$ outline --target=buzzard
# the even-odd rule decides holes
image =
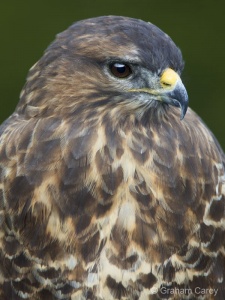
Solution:
[[[188,107],[188,96],[180,77],[184,65],[181,53],[169,36],[152,24],[131,18],[115,16],[105,16],[77,22],[57,36],[56,40],[48,47],[43,56],[30,70],[16,110],[0,127],[0,300],[54,300],[58,299],[71,300],[106,300],[119,299],[123,300],[172,299],[225,299],[225,187],[224,154],[214,136],[198,116]]]

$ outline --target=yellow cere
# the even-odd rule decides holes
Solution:
[[[173,87],[177,82],[180,78],[178,74],[173,70],[169,68],[166,68],[161,77],[160,82],[162,86],[162,87],[167,88]]]

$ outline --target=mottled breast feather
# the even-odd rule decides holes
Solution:
[[[86,77],[81,76],[82,70],[75,71],[78,65],[82,65],[84,58],[75,53],[77,60],[75,69],[69,63],[69,56],[78,43],[78,52],[100,56],[93,35],[104,36],[105,31],[96,33],[99,24],[105,23],[110,38],[110,26],[122,26],[121,33],[128,36],[119,49],[111,49],[109,44],[105,45],[116,56],[120,50],[125,52],[126,43],[134,43],[131,39],[133,32],[150,29],[156,44],[145,50],[140,43],[130,48],[130,56],[139,46],[144,54],[140,54],[143,59],[155,51],[158,35],[164,43],[170,43],[169,49],[176,47],[166,35],[154,26],[138,20],[119,17],[103,17],[77,23],[58,37],[40,61],[31,70],[15,113],[0,127],[0,300],[55,300],[59,299],[74,300],[82,299],[105,300],[119,299],[123,300],[172,299],[225,299],[225,218],[224,155],[217,141],[198,116],[189,108],[183,121],[179,119],[179,108],[165,105],[139,107],[111,91],[99,70],[101,63],[92,66],[91,60],[85,62],[84,67],[90,72]],[[177,48],[164,58],[163,49],[154,61],[153,73],[162,58],[164,65],[171,63],[179,74],[183,66],[181,62],[174,63],[180,54]],[[120,33],[112,31],[112,41],[118,41]],[[73,34],[82,30],[80,38],[74,39]],[[87,43],[89,48],[84,47],[88,30]],[[73,39],[66,40],[72,34]]]

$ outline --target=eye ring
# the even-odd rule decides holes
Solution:
[[[132,71],[129,65],[125,63],[117,62],[113,62],[115,63],[111,63],[109,67],[110,70],[113,75],[118,78],[122,78],[121,79],[129,77],[132,73]]]

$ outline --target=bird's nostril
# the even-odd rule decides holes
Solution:
[[[167,87],[171,87],[172,85],[173,84],[163,81],[162,80],[161,85]]]
[[[170,87],[175,86],[176,83],[179,79],[179,75],[173,70],[169,68],[168,68],[164,70],[160,79],[160,84],[161,82],[162,87],[166,88]]]

